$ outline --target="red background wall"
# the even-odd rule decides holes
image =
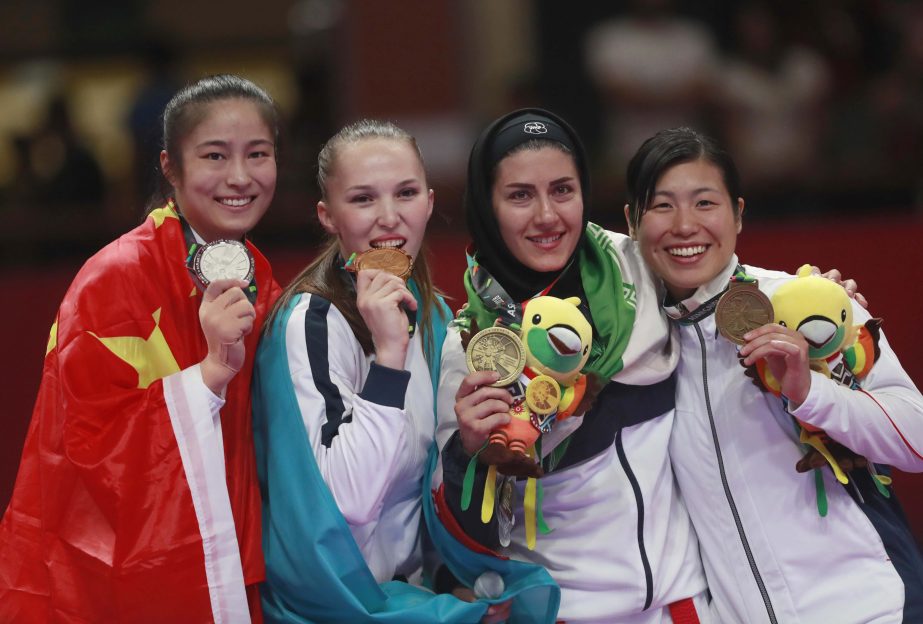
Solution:
[[[872,313],[885,319],[883,329],[905,368],[919,387],[923,380],[923,331],[917,324],[923,315],[923,296],[919,293],[923,279],[923,220],[909,218],[880,220],[873,217],[848,223],[806,223],[795,226],[746,222],[737,247],[743,263],[792,271],[807,261],[825,268],[835,267],[859,282],[861,291],[869,299]],[[4,305],[0,306],[0,324],[6,356],[0,367],[0,395],[3,401],[0,423],[0,509],[6,509],[39,381],[47,334],[58,304],[80,263],[68,263],[40,269],[0,269],[0,280],[6,293]],[[464,239],[454,234],[436,233],[430,237],[429,247],[437,285],[456,299],[450,304],[457,308],[462,300],[460,277],[464,268]],[[919,538],[923,538],[923,502],[917,496],[923,477],[898,473],[895,478],[901,499]],[[307,260],[313,250],[265,249],[280,283],[286,283]]]

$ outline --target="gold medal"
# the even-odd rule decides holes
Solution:
[[[379,269],[397,276],[405,280],[409,280],[413,267],[413,258],[401,249],[388,247],[386,248],[371,248],[357,255],[352,263],[346,266],[347,271],[356,272],[365,269]]]
[[[739,345],[744,345],[743,336],[750,331],[774,321],[774,314],[772,305],[768,297],[759,290],[756,281],[748,282],[732,281],[728,289],[719,299],[715,312],[716,322],[718,330],[725,338]]]
[[[480,331],[470,339],[466,352],[466,360],[469,371],[494,370],[501,376],[492,386],[501,387],[511,384],[519,377],[525,365],[526,356],[524,348],[517,334],[507,328],[495,326]]]
[[[547,375],[538,375],[530,381],[526,388],[525,395],[526,403],[532,412],[542,415],[549,415],[556,411],[561,399],[561,393],[559,384],[555,379]]]

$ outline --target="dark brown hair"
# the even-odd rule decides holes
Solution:
[[[641,218],[648,209],[658,181],[666,171],[676,165],[703,159],[715,165],[721,172],[724,183],[732,200],[731,204],[736,216],[739,217],[737,200],[741,195],[740,177],[733,159],[711,138],[687,127],[679,127],[659,132],[644,142],[629,162],[627,170],[627,199],[629,207],[629,225],[636,230],[639,226]]]
[[[267,92],[249,80],[235,75],[226,74],[203,77],[187,85],[174,95],[165,107],[163,115],[163,149],[167,152],[171,165],[178,175],[182,170],[182,160],[181,143],[208,115],[208,105],[218,101],[233,99],[245,100],[254,103],[260,115],[272,134],[277,154],[279,138],[279,116],[274,102]],[[168,198],[172,196],[174,191],[166,177],[166,172],[162,172],[161,190],[150,200],[148,208],[152,209],[163,205]]]

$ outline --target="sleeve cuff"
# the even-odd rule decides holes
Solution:
[[[207,401],[212,413],[216,413],[225,405],[225,398],[214,393],[205,383],[202,376],[200,364],[196,364],[188,370],[195,372],[188,372],[188,378],[191,385],[199,387],[203,395]]]
[[[373,362],[370,367],[370,371],[362,391],[359,395],[364,400],[381,405],[403,409],[406,392],[411,376],[411,372],[404,370],[399,370],[379,365]]]
[[[831,380],[821,373],[812,370],[810,373],[811,377],[811,384],[804,401],[799,405],[792,407],[787,400],[784,400],[784,405],[787,412],[791,415],[810,424],[810,417],[822,400],[823,386]]]

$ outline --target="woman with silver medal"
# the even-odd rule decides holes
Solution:
[[[261,622],[258,585],[264,580],[258,486],[254,464],[250,406],[250,380],[259,329],[278,293],[268,262],[245,237],[268,210],[276,188],[278,117],[272,98],[254,83],[234,75],[217,75],[194,81],[175,94],[164,110],[161,161],[167,192],[141,224],[90,258],[70,286],[50,333],[42,384],[10,509],[0,527],[0,621],[165,622]]]

